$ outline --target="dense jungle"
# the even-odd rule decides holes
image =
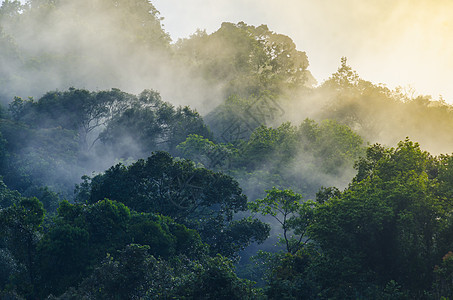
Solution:
[[[348,63],[347,57],[338,57],[338,68],[325,80],[319,83],[310,72],[309,54],[297,49],[291,37],[273,31],[268,26],[223,22],[213,34],[200,29],[189,37],[173,41],[162,25],[162,16],[148,0],[30,0],[26,3],[4,0],[0,8],[0,299],[453,299],[453,105],[427,95],[414,95],[401,88],[392,89],[363,79]]]

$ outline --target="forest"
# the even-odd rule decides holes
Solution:
[[[297,49],[291,37],[271,31],[267,26],[223,22],[213,34],[200,29],[187,38],[172,41],[162,24],[162,17],[149,0],[30,0],[26,2],[3,0],[0,9],[0,299],[414,299],[453,299],[453,153],[453,106],[441,98],[437,100],[428,95],[415,96],[402,88],[393,89],[362,79],[343,56],[327,81],[318,82],[310,71],[308,54]]]

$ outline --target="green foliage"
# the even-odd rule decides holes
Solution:
[[[177,274],[171,267],[172,263],[161,259],[157,259],[153,256],[149,254],[149,246],[144,246],[136,244],[129,244],[122,249],[110,254],[108,253],[101,263],[97,265],[93,272],[89,277],[84,279],[77,289],[72,287],[57,299],[106,299],[147,298],[157,299],[169,297],[174,289],[174,283],[177,282]],[[184,265],[180,270],[184,272]],[[182,276],[181,272],[178,276]]]
[[[442,259],[441,265],[436,265],[434,269],[435,280],[433,285],[434,289],[434,294],[436,298],[441,299],[448,299],[453,297],[453,254],[450,250]]]
[[[72,204],[66,201],[61,202],[57,215],[54,222],[39,242],[38,248],[39,260],[39,271],[41,275],[39,290],[40,295],[45,296],[51,293],[59,295],[91,273],[94,266],[101,262],[107,253],[114,253],[131,243],[140,243],[146,246],[147,253],[160,257],[168,258],[175,255],[184,254],[193,259],[203,253],[204,249],[199,236],[196,232],[176,223],[169,218],[153,214],[139,213],[132,211],[123,204],[106,199],[90,205]]]
[[[187,107],[174,107],[161,99],[159,93],[151,90],[145,90],[138,97],[115,89],[108,91],[91,92],[81,89],[71,88],[65,92],[55,91],[47,93],[36,102],[32,97],[26,100],[16,97],[9,107],[12,119],[0,119],[0,174],[4,176],[4,181],[11,187],[28,196],[41,196],[40,190],[47,186],[51,189],[59,192],[65,199],[71,199],[74,182],[85,172],[113,164],[114,158],[139,158],[155,150],[164,149],[176,153],[176,146],[185,140],[189,134],[201,134],[209,138],[211,134],[200,115]],[[48,209],[55,210],[55,204]]]
[[[122,92],[116,88],[109,91],[91,92],[81,89],[70,88],[68,91],[63,92],[55,91],[47,93],[37,101],[31,98],[26,100],[16,97],[10,104],[9,108],[14,120],[28,124],[33,127],[44,128],[51,128],[60,127],[69,130],[75,131],[79,134],[80,144],[85,151],[96,141],[96,137],[89,136],[91,133],[107,123],[112,118],[137,102],[135,96]]]
[[[268,280],[268,284],[266,288],[266,296],[270,299],[316,299],[318,295],[317,294],[316,286],[310,273],[310,266],[313,262],[313,254],[305,249],[292,254],[291,253],[279,254],[274,254],[272,258],[274,266]]]
[[[35,285],[38,279],[37,268],[38,263],[36,249],[42,229],[42,225],[45,213],[42,203],[36,198],[21,198],[18,202],[6,208],[0,209],[0,228],[3,228],[0,232],[0,246],[4,255],[3,262],[6,260],[10,275],[7,281],[1,284],[7,283],[11,290],[17,290],[20,294],[33,297]]]
[[[373,142],[378,142],[387,145],[392,145],[408,136],[424,145],[425,148],[435,154],[452,152],[453,138],[449,133],[453,128],[452,107],[441,98],[436,101],[430,96],[420,95],[416,97],[415,91],[404,89],[400,87],[391,90],[381,83],[377,85],[363,79],[347,63],[347,59],[342,57],[340,67],[332,76],[310,94],[305,94],[293,99],[294,104],[290,103],[288,110],[292,108],[296,109],[301,99],[309,110],[311,106],[316,106],[315,112],[309,116],[316,119],[333,119],[352,128],[366,140]]]
[[[211,134],[200,115],[186,106],[176,108],[161,99],[159,93],[151,90],[145,90],[138,97],[115,89],[108,91],[91,92],[81,89],[71,88],[67,91],[63,92],[56,91],[47,93],[37,101],[30,99],[26,100],[16,97],[10,105],[9,109],[14,120],[25,124],[34,129],[40,129],[38,133],[58,128],[73,132],[77,134],[78,147],[73,146],[70,150],[88,154],[99,139],[113,152],[120,157],[138,157],[153,150],[161,149],[174,152],[177,145],[186,139],[189,134],[200,134],[209,138]],[[114,149],[126,149],[116,154]]]
[[[0,58],[2,69],[0,73],[0,97],[9,100],[16,94],[37,95],[53,88],[61,88],[76,84],[93,88],[111,86],[119,86],[125,71],[119,64],[120,57],[129,69],[129,75],[137,75],[138,67],[144,67],[140,74],[147,75],[155,60],[149,61],[141,55],[133,56],[123,54],[131,51],[145,53],[148,58],[150,53],[165,55],[170,51],[170,36],[162,29],[161,18],[153,4],[145,0],[130,0],[114,1],[108,0],[94,1],[79,1],[75,3],[65,0],[58,1],[48,0],[32,0],[22,4],[18,1],[3,1],[0,5],[0,44],[2,51]],[[71,37],[67,36],[65,32],[71,32]]]
[[[0,132],[0,176],[3,175],[4,171],[6,168],[7,158],[8,154],[6,148],[6,143],[7,143],[5,139],[3,139],[1,131]]]
[[[451,243],[442,238],[449,230],[451,206],[442,197],[436,196],[440,178],[429,177],[428,173],[435,174],[432,169],[436,164],[436,159],[420,149],[418,144],[406,140],[399,143],[397,148],[387,149],[377,145],[368,148],[367,157],[358,163],[358,174],[349,188],[339,195],[332,197],[317,209],[314,216],[316,221],[311,228],[310,235],[320,246],[331,265],[339,264],[340,269],[331,266],[331,273],[336,275],[324,285],[333,288],[330,296],[363,292],[363,281],[383,286],[394,279],[406,291],[410,291],[411,295],[419,295],[429,290],[432,279],[432,267],[449,248]],[[341,285],[355,287],[355,291],[342,290]]]
[[[215,165],[219,168],[234,175],[239,181],[250,197],[262,197],[262,191],[273,186],[281,188],[290,188],[314,197],[317,190],[327,183],[337,183],[336,179],[349,170],[352,175],[352,164],[365,152],[363,139],[349,128],[334,121],[328,120],[318,123],[307,118],[300,126],[295,126],[288,122],[275,128],[263,126],[257,127],[251,134],[249,140],[237,141],[235,146],[215,143],[198,136],[192,136],[179,146],[183,156],[211,166]]]
[[[212,258],[207,258],[203,263],[198,265],[193,271],[186,276],[178,286],[176,290],[175,296],[180,299],[257,299],[258,295],[257,291],[253,289],[253,283],[247,280],[241,279],[236,276],[232,262],[219,255]]]
[[[226,225],[221,224],[217,221],[208,221],[202,225],[202,230],[198,229],[202,234],[203,240],[211,246],[211,253],[220,253],[225,256],[231,258],[238,259],[238,253],[243,250],[252,243],[263,243],[269,236],[271,227],[259,220],[251,217],[246,217],[241,219],[235,220]]]
[[[39,251],[40,273],[43,278],[39,285],[42,297],[51,292],[57,294],[61,293],[78,281],[87,273],[87,269],[93,254],[86,251],[90,250],[89,239],[89,234],[87,230],[79,227],[63,224],[53,228],[44,236],[39,245]]]
[[[121,157],[138,157],[146,153],[148,154],[154,150],[164,150],[174,153],[178,144],[182,142],[191,134],[199,134],[210,138],[211,134],[200,115],[188,107],[179,107],[175,109],[170,103],[162,101],[160,95],[156,92],[147,90],[141,93],[136,103],[129,108],[116,115],[108,124],[106,128],[99,136],[100,140],[113,149],[126,149],[126,153],[117,153]],[[139,149],[134,149],[134,146]]]
[[[351,68],[347,63],[347,58],[342,56],[341,61],[341,65],[335,73],[326,81],[322,84],[325,86],[333,87],[337,89],[350,89],[358,86],[361,80],[359,76],[356,71]]]
[[[274,187],[272,190],[267,190],[267,196],[263,199],[258,199],[248,204],[249,208],[252,212],[258,212],[264,215],[270,215],[280,224],[283,231],[283,238],[281,242],[285,244],[287,253],[293,254],[299,251],[306,245],[309,240],[307,237],[307,232],[313,222],[313,216],[316,206],[314,202],[310,201],[301,202],[302,196],[290,190],[279,190]]]
[[[0,178],[0,209],[6,208],[14,204],[16,204],[20,201],[21,197],[20,193],[19,192],[10,190],[3,181],[1,177]]]
[[[260,295],[259,291],[255,290],[252,282],[238,278],[234,272],[234,268],[231,261],[219,255],[213,258],[207,257],[195,261],[183,256],[176,256],[169,260],[157,259],[149,254],[148,247],[135,244],[129,244],[124,249],[108,255],[95,269],[91,276],[83,280],[77,289],[72,288],[57,299],[124,299],[129,298],[152,299],[257,299]]]
[[[219,105],[205,116],[206,123],[207,123],[215,135],[217,139],[230,143],[235,144],[239,143],[241,139],[248,139],[251,133],[250,131],[255,129],[259,125],[252,121],[248,123],[244,122],[242,118],[246,120],[250,119],[247,110],[254,102],[260,100],[260,95],[266,96],[270,93],[264,92],[257,95],[251,95],[247,97],[241,97],[237,95],[232,95],[228,97]],[[267,120],[258,120],[262,122]]]
[[[46,186],[47,187],[41,187],[36,193],[38,199],[43,203],[44,209],[45,209],[47,213],[51,214],[55,213],[61,200],[59,195]]]
[[[314,154],[316,157],[324,162],[322,166],[323,170],[327,173],[338,173],[340,169],[346,165],[351,165],[351,163],[363,154],[363,147],[364,142],[362,138],[348,127],[340,124],[332,120],[325,120],[321,122],[318,133],[314,145],[315,149]],[[316,125],[311,132],[316,131]],[[305,127],[304,130],[308,130]]]
[[[161,19],[158,11],[150,1],[142,0],[125,0],[119,1],[103,0],[97,2],[93,8],[96,9],[101,13],[105,10],[118,17],[116,24],[121,26],[123,32],[130,35],[125,42],[136,43],[144,47],[148,50],[166,49],[170,41],[170,37],[163,29],[161,23]],[[87,2],[82,2],[79,4],[82,9],[86,8]],[[65,1],[62,1],[62,6]]]
[[[15,4],[21,4],[17,1],[12,2],[8,1],[4,1],[0,8],[0,49],[2,49],[2,52],[0,56],[0,65],[2,65],[0,72],[0,102],[5,103],[9,98],[9,93],[7,87],[15,82],[20,80],[12,74],[16,68],[21,67],[22,61],[20,51],[13,36],[5,31],[3,25],[8,9],[9,11],[8,5]]]
[[[428,176],[432,176],[437,175],[438,180],[439,184],[438,189],[439,196],[443,198],[445,202],[449,203],[450,207],[453,205],[451,202],[453,198],[453,155],[441,155],[438,159],[437,164],[438,168],[434,168],[431,166],[427,167],[432,169],[428,174]]]
[[[157,152],[146,160],[139,160],[135,163],[127,167],[121,164],[116,165],[105,172],[92,178],[90,188],[90,198],[85,200],[92,203],[104,198],[111,198],[122,202],[134,209],[145,212],[159,212],[177,219],[183,219],[198,216],[221,213],[214,208],[217,205],[223,209],[226,218],[231,218],[233,212],[245,209],[246,199],[238,185],[231,177],[202,168],[197,168],[191,161],[185,160],[177,161],[166,152]]]
[[[201,163],[208,168],[214,168],[219,165],[223,165],[225,161],[226,161],[238,151],[230,144],[216,144],[210,140],[199,135],[192,134],[187,137],[187,139],[176,147],[179,154],[180,153],[182,157]]]
[[[16,189],[26,196],[39,196],[38,192],[42,186],[47,186],[54,190],[58,190],[67,195],[69,192],[69,187],[77,178],[73,172],[77,170],[75,166],[77,147],[76,134],[71,131],[60,128],[56,128],[40,130],[34,129],[27,125],[10,120],[4,119],[0,119],[0,129],[6,141],[6,150],[8,155],[3,164],[5,168],[1,170],[5,183],[12,189]]]
[[[289,160],[297,155],[297,129],[289,123],[285,123],[277,128],[273,128],[262,126],[254,130],[250,138],[245,146],[238,164],[242,164],[249,169],[258,169],[262,164],[264,162],[275,160],[283,164],[287,163]]]
[[[191,228],[199,232],[203,240],[210,245],[212,253],[221,253],[227,255],[231,255],[242,249],[253,240],[262,241],[268,232],[269,228],[254,221],[249,222],[244,220],[241,227],[233,221],[233,214],[246,209],[246,198],[238,184],[233,178],[222,173],[216,173],[204,168],[198,168],[189,160],[176,160],[167,153],[158,151],[146,160],[140,160],[128,167],[118,164],[105,172],[90,179],[85,176],[85,182],[78,186],[77,193],[77,199],[93,203],[104,198],[115,199],[137,211],[159,213],[169,216]],[[248,225],[250,229],[244,230]],[[84,194],[87,198],[83,199]]]
[[[242,22],[235,24],[225,22],[221,25],[220,29],[209,35],[205,32],[199,31],[187,39],[180,40],[176,45],[176,53],[188,64],[194,66],[195,71],[201,74],[214,83],[226,83],[226,96],[235,95],[248,96],[259,93],[264,90],[269,90],[273,92],[282,91],[288,88],[300,87],[305,85],[310,86],[315,82],[311,74],[307,69],[308,65],[308,59],[305,53],[297,50],[293,41],[287,36],[270,31],[265,25],[255,27]]]
[[[427,96],[416,96],[363,80],[343,57],[337,71],[316,89],[308,67],[308,58],[289,37],[272,32],[265,26],[225,23],[212,35],[201,31],[172,45],[155,7],[147,0],[122,0],[74,1],[32,0],[25,3],[3,0],[0,9],[0,103],[10,101],[8,113],[0,106],[0,299],[45,298],[51,293],[64,299],[123,299],[127,298],[162,299],[255,299],[260,297],[294,299],[411,299],[452,297],[453,175],[453,155],[432,156],[407,138],[392,149],[376,144],[363,151],[364,140],[393,144],[408,135],[438,152],[451,152],[453,127],[452,106]],[[140,86],[137,78],[161,76],[159,59],[183,67],[186,73],[219,91],[227,99],[206,117],[212,133],[198,112],[186,106],[176,107],[162,100],[158,92],[147,89],[137,96],[116,89],[95,92],[73,88],[48,92],[38,99],[13,97],[17,95],[41,95],[43,91],[76,84],[83,87]],[[247,209],[274,219],[281,227],[286,253],[260,254],[268,273],[264,295],[248,281],[237,277],[231,260],[252,243],[266,240],[271,227],[249,216]],[[59,199],[69,197],[73,184],[80,175],[112,165],[113,160],[136,159],[161,149],[223,172],[213,172],[186,160],[176,159],[161,151],[127,166],[119,163],[100,175],[84,176],[76,191],[76,205]],[[344,192],[330,185],[346,188],[354,161],[357,173]],[[284,121],[308,118],[297,126]],[[170,72],[176,89],[181,78]],[[316,201],[301,201],[303,196],[316,196]],[[244,193],[258,200],[248,203]],[[60,41],[68,29],[71,38]]]
[[[319,191],[316,194],[316,202],[320,204],[324,204],[327,201],[334,197],[337,197],[341,195],[341,194],[338,188],[332,187],[327,187],[329,188],[323,187],[321,187]]]
[[[302,234],[312,242],[294,249],[288,242],[286,254],[280,253],[273,254],[263,252],[255,259],[258,264],[266,266],[266,295],[271,299],[285,297],[289,299],[407,299],[449,296],[449,254],[445,255],[451,249],[452,219],[448,185],[450,156],[434,157],[421,150],[418,144],[407,139],[390,149],[377,145],[370,146],[367,150],[367,155],[357,163],[358,173],[348,188],[341,192],[335,188],[322,188],[317,195],[317,203],[306,202],[306,210],[301,209],[300,197],[291,192],[275,189],[268,191],[268,197],[249,203],[250,210],[273,216],[286,230],[294,230],[293,234]]]
[[[67,293],[62,297],[66,299],[83,297],[95,299],[126,299],[144,295],[143,287],[148,281],[153,279],[150,275],[154,263],[156,263],[156,259],[148,254],[149,246],[142,246],[135,244],[130,244],[116,254],[114,259],[109,253],[99,266],[97,266],[90,277],[84,280],[76,293],[72,295],[71,291]]]

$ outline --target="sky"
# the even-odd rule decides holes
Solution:
[[[223,22],[236,22],[243,21],[250,25],[267,24],[270,30],[287,35],[293,39],[298,49],[307,53],[310,63],[309,68],[320,84],[339,68],[341,57],[347,57],[349,65],[358,72],[361,78],[377,84],[381,83],[391,88],[400,86],[408,91],[413,90],[417,94],[430,95],[436,100],[441,96],[447,102],[453,104],[453,0],[447,0],[153,0],[152,2],[164,18],[163,22],[165,30],[169,32],[174,42],[179,38],[188,37],[198,29],[204,29],[209,33],[216,31]]]

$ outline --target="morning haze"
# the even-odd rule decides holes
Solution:
[[[30,0],[26,2],[3,0],[0,9],[0,299],[426,299],[452,299],[453,239],[453,109],[451,102],[451,4],[447,1],[397,1],[321,0],[317,1],[85,0]]]
[[[156,0],[155,4],[165,17],[163,23],[166,29],[174,39],[186,37],[198,28],[214,32],[222,21],[236,22],[243,21],[254,25],[266,24],[273,30],[290,36],[295,42],[298,48],[307,52],[310,58],[312,73],[320,83],[335,71],[340,57],[346,56],[353,67],[366,79],[376,83],[383,83],[392,88],[399,86],[411,86],[422,94],[429,94],[437,98],[440,94],[449,103],[453,102],[453,92],[449,80],[453,75],[453,62],[450,54],[453,50],[453,43],[450,38],[453,32],[453,2],[446,0],[431,1],[427,0],[369,1],[352,0],[338,1],[333,0],[307,1],[288,0],[283,2],[274,0],[238,1],[204,1],[190,0],[181,2],[174,0]]]

